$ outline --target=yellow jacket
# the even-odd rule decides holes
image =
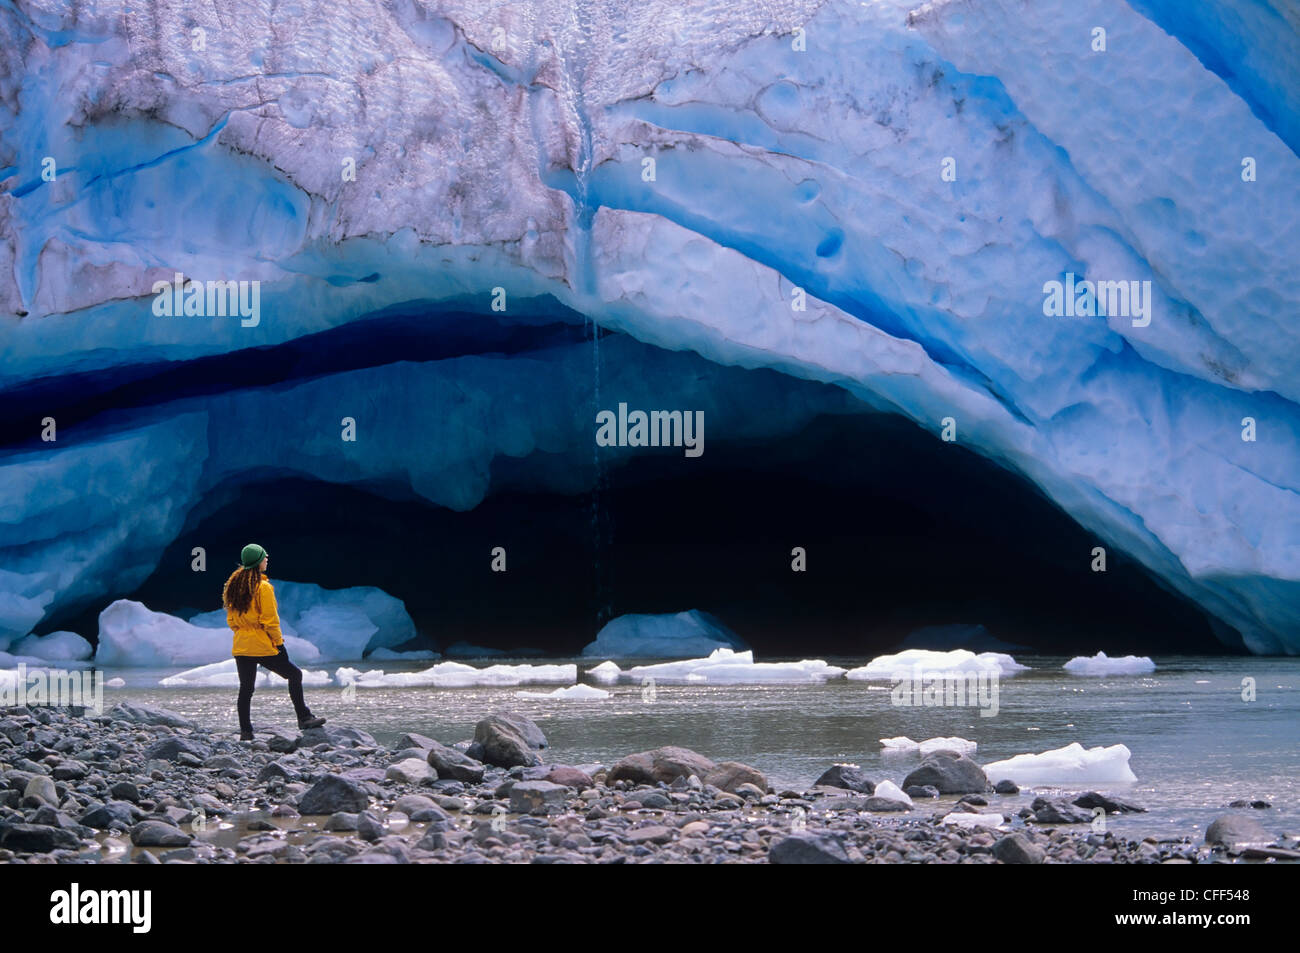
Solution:
[[[277,655],[283,641],[273,587],[267,578],[263,577],[253,602],[245,614],[227,606],[227,622],[233,633],[232,655],[260,656]]]

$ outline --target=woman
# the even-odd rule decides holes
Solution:
[[[302,686],[302,671],[289,660],[281,632],[273,586],[264,575],[269,559],[264,547],[250,543],[241,551],[241,566],[230,575],[223,588],[222,600],[233,635],[232,653],[236,662],[239,679],[237,707],[242,741],[253,741],[250,710],[259,665],[288,680],[290,697],[296,711],[299,728],[306,729],[322,726],[326,719],[313,716],[305,702]]]

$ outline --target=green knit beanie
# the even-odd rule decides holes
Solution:
[[[245,569],[251,569],[257,567],[260,563],[262,559],[268,555],[265,549],[260,545],[253,543],[244,547],[241,552],[241,567]]]

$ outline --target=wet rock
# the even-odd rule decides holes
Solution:
[[[117,704],[106,713],[115,720],[121,720],[143,725],[159,725],[175,728],[196,730],[200,727],[194,722],[174,712],[164,709],[122,702]]]
[[[330,774],[324,776],[306,792],[302,796],[298,804],[298,810],[303,814],[331,814],[341,811],[357,813],[366,809],[369,803],[369,795],[355,780],[338,775]]]
[[[1093,815],[1091,811],[1076,807],[1063,799],[1050,799],[1039,797],[1032,802],[1031,809],[1034,813],[1033,817],[1036,822],[1042,824],[1069,824],[1088,823],[1092,821]]]
[[[1002,837],[993,844],[992,853],[995,858],[1005,864],[1042,864],[1046,857],[1046,852],[1022,833],[1013,833]]]
[[[803,831],[786,836],[772,845],[768,854],[769,863],[777,864],[844,864],[852,863],[841,839],[837,836]]]
[[[852,765],[836,764],[824,772],[817,780],[814,786],[825,786],[839,788],[869,795],[874,793],[875,785],[859,767]]]
[[[908,774],[904,780],[902,787],[932,785],[942,794],[984,793],[989,785],[983,769],[971,759],[952,751],[940,750],[927,755],[918,767]]]
[[[80,847],[80,839],[73,831],[52,826],[24,823],[0,824],[0,846],[12,851],[27,853],[46,853],[58,849],[76,849]]]
[[[177,827],[157,820],[144,820],[130,829],[131,844],[142,847],[184,847],[191,843],[192,837]]]
[[[1251,846],[1267,846],[1275,840],[1262,826],[1259,822],[1248,816],[1236,814],[1220,816],[1209,825],[1205,837],[1205,843],[1215,845],[1221,845],[1232,848]]]
[[[611,785],[619,781],[627,781],[636,784],[648,784],[669,783],[678,778],[689,778],[692,774],[702,779],[716,767],[715,763],[690,749],[676,746],[667,746],[626,756],[612,766],[607,775],[606,783]]]
[[[436,775],[435,770],[425,761],[414,758],[409,758],[392,765],[385,772],[384,779],[410,785],[416,785],[426,780],[433,779]]]
[[[472,784],[482,783],[485,772],[484,764],[473,759],[459,751],[430,739],[431,743],[427,749],[426,761],[440,779],[449,779]]]
[[[174,762],[179,762],[183,759],[191,761],[198,765],[211,754],[207,746],[195,741],[188,740],[175,736],[171,736],[161,739],[145,750],[145,758]]]
[[[930,799],[937,798],[941,795],[939,791],[934,785],[914,785],[904,788],[904,793],[915,799]]]
[[[1020,791],[1020,787],[1010,780],[1004,779],[997,782],[994,786],[995,793],[1002,795],[1017,795]]]
[[[37,807],[43,804],[56,806],[60,803],[55,784],[51,778],[41,775],[31,777],[24,788],[21,803],[23,807]]]
[[[755,768],[736,761],[718,762],[713,769],[700,776],[704,784],[710,784],[721,790],[733,793],[740,793],[740,787],[747,784],[752,785],[758,790],[759,796],[766,792],[768,785],[766,777]]]
[[[377,747],[375,739],[367,732],[358,728],[347,726],[338,726],[328,723],[323,726],[302,731],[299,746],[310,747],[326,743],[332,748]]]
[[[548,814],[563,812],[570,791],[566,786],[546,781],[536,780],[515,782],[509,793],[511,813],[524,814]]]
[[[592,778],[587,773],[576,767],[564,765],[556,765],[550,767],[542,779],[556,784],[560,784],[580,791],[590,788],[593,783]]]
[[[1073,800],[1074,805],[1089,809],[1100,807],[1108,814],[1121,813],[1142,813],[1147,812],[1145,808],[1095,792],[1088,792]]]
[[[144,813],[132,803],[125,801],[109,801],[103,804],[90,808],[79,817],[78,822],[88,827],[103,830],[113,829],[124,830],[128,829],[144,817]]]
[[[542,732],[532,722],[520,716],[494,714],[476,723],[473,746],[469,749],[469,755],[489,764],[502,767],[539,765],[541,758],[534,752],[545,744],[543,735],[541,745],[533,743]]]

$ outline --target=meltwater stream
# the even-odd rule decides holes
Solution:
[[[1001,680],[997,716],[980,717],[978,708],[912,708],[892,706],[887,684],[834,680],[820,685],[659,685],[651,702],[636,684],[610,685],[611,697],[596,701],[562,701],[519,698],[517,691],[549,692],[554,686],[359,689],[347,697],[339,687],[306,689],[311,708],[336,723],[364,729],[389,746],[405,732],[419,732],[449,744],[471,737],[475,722],[492,711],[509,710],[531,717],[541,726],[552,746],[542,753],[547,763],[610,763],[624,755],[669,743],[689,747],[715,760],[738,760],[763,770],[775,790],[807,788],[832,762],[858,763],[872,779],[900,782],[917,762],[916,756],[883,755],[879,739],[906,735],[914,740],[958,736],[978,743],[974,758],[981,764],[1079,742],[1085,747],[1125,744],[1130,750],[1134,785],[1088,785],[1144,806],[1149,812],[1107,818],[1117,836],[1202,839],[1207,825],[1235,800],[1265,800],[1273,807],[1249,812],[1272,833],[1300,834],[1300,658],[1158,656],[1152,676],[1076,677],[1062,672],[1064,657],[1017,655],[1031,671]],[[124,688],[106,689],[105,707],[122,700],[170,708],[213,729],[236,733],[233,688],[166,689],[157,680],[174,671],[127,669],[104,672],[125,679]],[[259,689],[254,698],[254,723],[292,730],[292,712],[284,686]],[[1024,790],[1018,797],[989,796],[992,805],[1013,812],[1043,791]],[[547,663],[576,661],[580,676],[599,659],[545,659]],[[383,663],[386,671],[414,671],[426,665]],[[827,659],[845,668],[866,664],[866,658]],[[1243,700],[1244,679],[1254,679],[1255,701]],[[936,807],[918,800],[920,811]]]

